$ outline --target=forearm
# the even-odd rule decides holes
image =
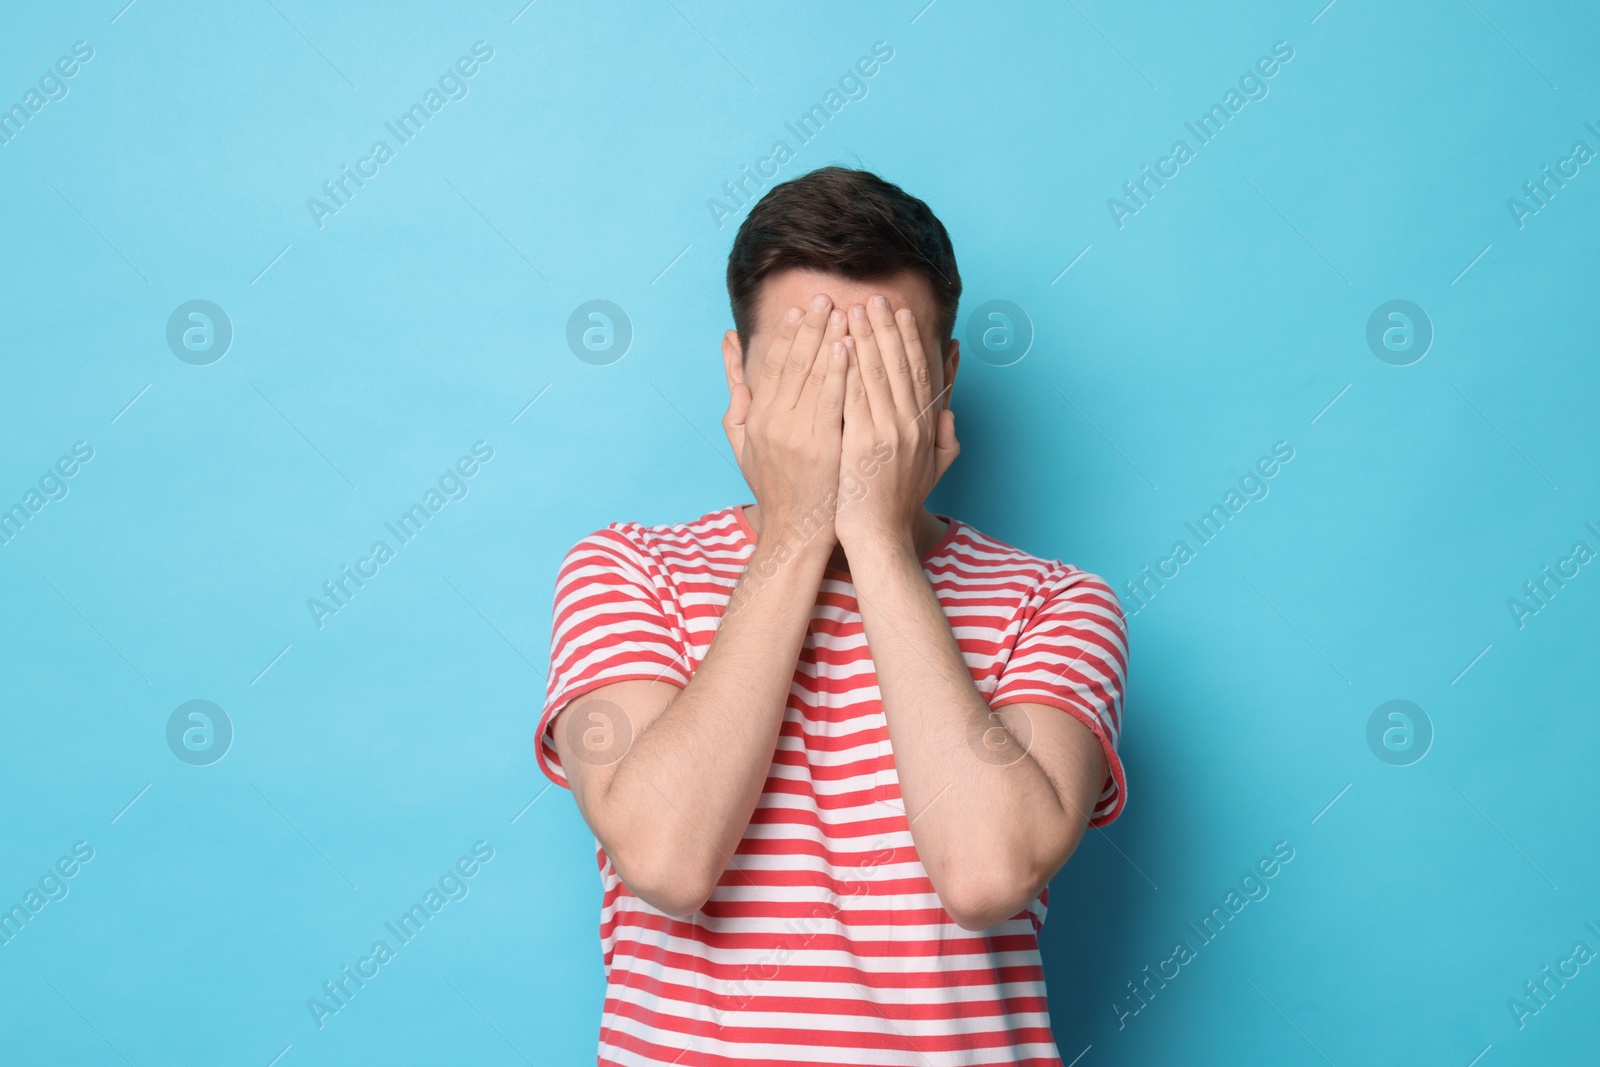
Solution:
[[[1019,748],[1016,759],[983,759],[985,731],[1004,729],[975,685],[939,602],[910,542],[877,548],[851,562],[863,623],[875,665],[904,805],[917,851],[942,902],[961,925],[984,925],[1017,912],[1033,898],[1075,846],[1087,818],[1064,802],[1043,768]]]
[[[797,661],[827,556],[812,544],[787,552],[780,536],[766,538],[751,557],[701,665],[685,687],[639,735],[596,797],[592,822],[626,882],[654,890],[656,907],[684,915],[698,909],[730,862],[758,800],[770,768]]]

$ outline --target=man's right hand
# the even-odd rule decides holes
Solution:
[[[796,307],[776,330],[766,351],[750,353],[754,377],[735,385],[724,427],[762,516],[760,543],[737,583],[701,663],[683,689],[661,680],[626,680],[599,687],[562,708],[555,720],[554,743],[581,811],[625,884],[637,897],[669,916],[686,917],[698,912],[724,876],[749,882],[733,860],[769,775],[799,656],[835,534],[832,520],[839,484],[847,359],[842,343],[848,325],[826,295],[818,295],[804,314]],[[587,723],[632,740],[594,760],[585,747]],[[784,543],[789,529],[802,531],[796,543]],[[762,571],[768,559],[791,564]]]
[[[764,528],[781,537],[781,530],[806,523],[806,517],[820,509],[821,526],[811,548],[825,556],[833,547],[831,516],[837,501],[843,424],[843,404],[848,363],[842,341],[848,330],[844,315],[825,294],[817,294],[806,311],[790,307],[764,354],[750,353],[761,361],[753,388],[744,382],[734,385],[723,424],[742,471],[756,498]]]

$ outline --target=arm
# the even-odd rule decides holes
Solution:
[[[1034,703],[1017,703],[995,713],[979,693],[913,545],[908,542],[851,555],[863,620],[876,669],[902,794],[916,848],[942,904],[959,926],[976,932],[1022,912],[1071,855],[1082,837],[1108,771],[1099,741],[1085,725],[1056,708]]]
[[[927,495],[959,450],[949,410],[935,411],[927,360],[910,311],[893,312],[877,297],[857,315],[852,308],[843,459],[846,464],[885,442],[892,451],[867,497],[840,510],[836,525],[857,588],[862,618],[877,673],[900,785],[918,854],[946,911],[963,929],[982,930],[1020,912],[1069,858],[1082,837],[1108,771],[1100,743],[1087,726],[1056,708],[1036,703],[1013,703],[1003,715],[992,710],[975,686],[951,628],[920,564],[911,533]]]
[[[687,917],[704,905],[728,864],[749,822],[770,768],[796,665],[828,557],[832,550],[831,507],[837,484],[846,359],[836,341],[845,325],[814,304],[807,316],[787,318],[763,363],[758,397],[741,383],[736,389],[725,424],[736,455],[761,507],[765,532],[737,585],[703,662],[683,688],[662,681],[624,680],[579,697],[558,713],[554,730],[555,744],[581,812],[629,890],[669,916]],[[821,528],[815,537],[794,537],[788,533],[809,523]]]

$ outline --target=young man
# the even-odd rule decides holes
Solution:
[[[727,275],[735,325],[721,345],[731,400],[723,424],[755,501],[664,527],[615,522],[581,539],[565,558],[556,585],[548,695],[538,733],[539,764],[553,781],[569,787],[595,837],[604,893],[600,930],[607,985],[598,1062],[719,1067],[750,1064],[1058,1065],[1037,944],[1050,881],[1090,826],[1111,822],[1124,804],[1123,772],[1116,750],[1126,672],[1126,629],[1118,601],[1102,579],[1060,561],[1037,558],[924,506],[927,496],[959,451],[949,402],[960,354],[952,335],[961,285],[947,231],[923,202],[867,172],[828,167],[773,187],[751,211],[734,240]]]

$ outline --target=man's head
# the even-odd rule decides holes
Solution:
[[[805,308],[815,293],[827,293],[841,311],[881,292],[893,308],[908,307],[916,316],[926,352],[940,355],[934,362],[938,391],[953,380],[960,348],[952,338],[962,285],[946,229],[925,203],[869,172],[829,166],[772,187],[751,210],[735,236],[727,268],[727,283],[735,327],[724,336],[723,349],[730,387],[743,380],[755,384],[759,364],[784,313],[791,306]],[[949,406],[948,393],[940,406]]]

